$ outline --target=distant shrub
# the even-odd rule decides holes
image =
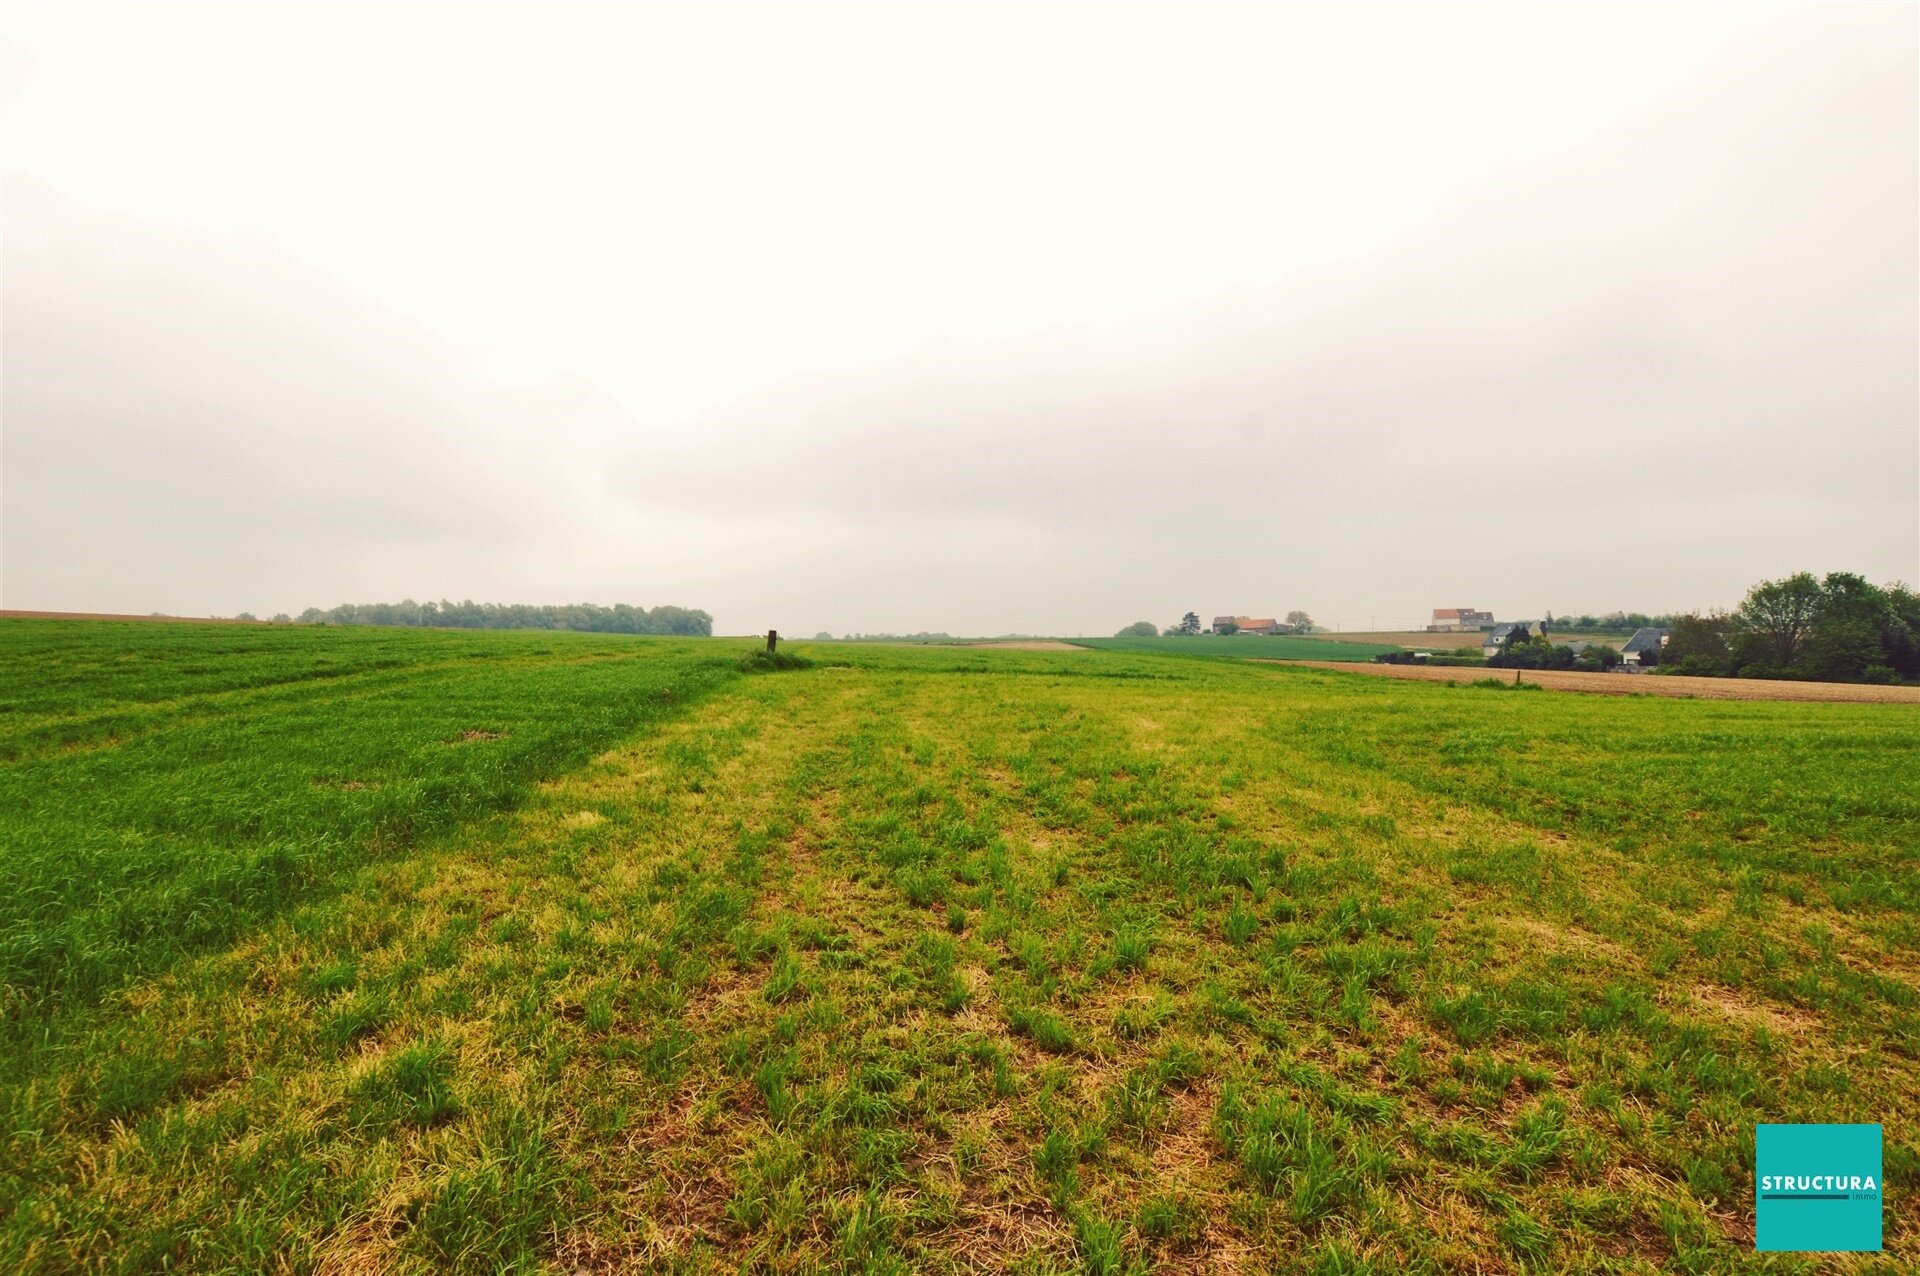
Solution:
[[[793,653],[785,651],[770,652],[758,647],[741,654],[740,669],[747,673],[763,673],[811,668],[812,664],[810,660]]]
[[[1659,673],[1669,675],[1719,677],[1728,675],[1731,671],[1731,662],[1728,658],[1696,654],[1686,654],[1675,660],[1670,658],[1658,669]]]
[[[1128,625],[1116,632],[1115,637],[1121,638],[1136,637],[1159,637],[1159,629],[1154,622],[1142,620]]]
[[[1545,689],[1538,683],[1514,682],[1498,678],[1489,677],[1475,680],[1467,685],[1471,687],[1498,690],[1508,690],[1537,691]]]
[[[1576,656],[1573,666],[1575,669],[1592,672],[1602,672],[1611,670],[1622,663],[1623,658],[1620,652],[1609,646],[1596,644],[1590,646]]]

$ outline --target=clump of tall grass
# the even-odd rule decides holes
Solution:
[[[768,651],[763,648],[755,648],[742,653],[738,667],[745,673],[763,673],[804,669],[812,667],[812,661],[795,653],[784,651]]]

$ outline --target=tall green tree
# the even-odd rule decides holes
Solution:
[[[1803,665],[1806,673],[1815,678],[1891,680],[1895,675],[1895,662],[1912,642],[1912,632],[1893,605],[1890,593],[1854,573],[1830,573],[1821,581],[1821,603]]]
[[[1823,603],[1821,584],[1809,573],[1803,572],[1775,581],[1764,581],[1751,588],[1734,615],[1737,631],[1734,647],[1738,664],[1757,672],[1783,673],[1793,667],[1805,653]]]

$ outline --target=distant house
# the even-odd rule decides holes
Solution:
[[[1489,658],[1499,653],[1509,638],[1522,632],[1529,637],[1538,637],[1546,635],[1545,623],[1536,619],[1496,624],[1487,634],[1482,645],[1483,654]]]
[[[1492,613],[1469,608],[1438,608],[1433,610],[1431,623],[1427,627],[1427,632],[1471,632],[1493,624],[1494,620]]]
[[[1233,625],[1239,633],[1271,635],[1288,632],[1288,627],[1278,620],[1271,618],[1256,618],[1241,616],[1214,617],[1212,624],[1212,632],[1217,633],[1221,632],[1224,626]]]
[[[1658,662],[1658,653],[1667,643],[1670,632],[1668,628],[1642,628],[1637,630],[1622,648],[1622,663],[1629,666],[1640,666],[1644,663],[1650,665]],[[1655,659],[1643,662],[1643,656],[1649,652],[1654,653]]]

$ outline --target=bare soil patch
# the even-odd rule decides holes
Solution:
[[[1566,671],[1522,670],[1522,681],[1554,690],[1620,695],[1653,695],[1667,697],[1730,700],[1920,703],[1920,686],[1877,686],[1853,684]],[[1289,660],[1285,663],[1337,671],[1430,682],[1471,682],[1491,677],[1511,682],[1515,671],[1472,667],[1430,667]]]
[[[1692,989],[1692,999],[1694,1003],[1742,1024],[1764,1028],[1787,1036],[1818,1027],[1818,1019],[1809,1013],[1765,1004],[1736,990],[1703,982]]]
[[[1524,932],[1536,944],[1542,944],[1549,948],[1605,954],[1623,965],[1633,965],[1639,962],[1638,957],[1617,943],[1572,925],[1556,925],[1537,918],[1509,916],[1495,919],[1496,924]]]

